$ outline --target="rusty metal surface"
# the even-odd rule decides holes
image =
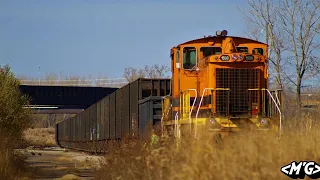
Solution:
[[[97,114],[97,140],[100,140],[101,138],[101,101],[100,101],[95,104],[97,104],[96,108]]]
[[[83,121],[84,116],[84,112],[81,112],[78,117],[77,130],[77,141],[82,141],[84,137],[84,126],[85,128],[84,123],[84,119]]]
[[[95,109],[96,111],[95,106],[95,104],[91,106],[90,117],[90,140],[95,140],[95,132],[94,134],[95,128],[94,130],[95,126],[95,120],[96,122],[95,115]]]
[[[68,138],[68,141],[71,141],[72,134],[72,130],[68,130],[67,132],[68,136],[67,140]],[[70,118],[67,122],[67,127],[70,127],[71,125],[71,120]]]
[[[104,109],[105,107],[105,101],[101,100],[100,103],[101,103],[100,106],[100,139],[104,139],[105,137],[105,130],[104,132],[105,127],[105,123],[104,119],[105,113]]]
[[[105,106],[104,110],[105,114],[104,120],[105,124],[103,132],[104,131],[105,133],[104,138],[107,139],[111,138],[110,137],[110,96],[106,96],[108,97],[104,98]]]
[[[121,138],[121,131],[122,127],[121,129],[122,113],[122,100],[121,102],[122,91],[117,91],[116,94],[116,116],[115,120],[116,128],[116,138]]]
[[[91,107],[89,107],[86,111],[86,128],[85,132],[86,136],[85,141],[89,141],[90,139],[90,115]]]
[[[122,119],[122,134],[124,137],[128,137],[130,133],[130,86],[125,86],[123,89],[122,100],[123,104]]]
[[[139,118],[138,111],[138,107],[139,93],[141,96],[142,92],[139,87],[139,81],[136,81],[130,84],[130,132],[131,136],[137,136],[138,134],[138,122]]]
[[[140,120],[139,125],[140,137],[142,140],[146,140],[151,133],[151,131],[150,131],[152,127],[153,126],[159,123],[160,123],[161,119],[162,112],[161,101],[161,96],[151,96],[149,97],[139,101],[139,108]]]
[[[139,79],[138,81],[140,85],[139,88],[141,88],[141,92],[139,95],[139,100],[151,96],[164,96],[169,94],[170,90],[170,80],[168,79]]]
[[[70,141],[74,141],[75,136],[74,132],[75,134],[74,127],[75,121],[75,117],[71,117],[73,118],[70,118],[70,127],[71,125],[70,131],[70,135],[69,139]]]
[[[110,112],[109,110],[110,116],[110,137],[108,138],[112,139],[115,139],[116,137],[116,94],[114,93],[113,92],[110,96],[110,105],[109,103]]]

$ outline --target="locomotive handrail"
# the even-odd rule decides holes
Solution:
[[[169,108],[166,114],[167,116],[168,114],[170,111],[170,110],[172,107],[173,106],[172,103],[171,103]],[[163,119],[163,118],[162,117],[162,119]]]
[[[172,103],[171,103],[166,115],[168,115],[169,111],[172,107]],[[170,97],[169,96],[166,96],[162,97],[162,101],[161,102],[163,106],[163,101],[166,97]],[[165,113],[166,112],[162,112],[161,122],[163,121],[163,117]]]
[[[203,100],[204,95],[207,89],[208,90],[214,90],[212,91],[219,90],[223,90],[228,91],[231,89],[229,88],[205,88],[203,91],[199,104],[196,114],[196,122],[195,135],[196,137],[197,131],[196,132],[198,124],[197,122],[198,122],[197,120],[199,111]]]
[[[276,101],[269,90],[264,88],[260,89],[248,89],[249,91],[252,90],[250,91],[258,90],[256,91],[260,90],[263,91],[267,91],[267,92],[273,101],[274,103],[275,104],[280,116],[279,119],[280,117],[279,121],[280,119],[279,126],[279,137],[281,136],[282,124],[282,114],[280,108],[277,103]]]
[[[280,101],[278,97],[278,90],[275,91],[276,98],[278,102],[279,106],[280,105]]]
[[[276,105],[276,107],[279,112],[280,118],[279,133],[279,137],[281,137],[282,123],[282,114],[280,108],[276,102],[272,95],[268,89],[265,89],[271,97],[274,102]]]
[[[164,125],[163,121],[164,115],[168,115],[170,111],[171,108],[172,110],[172,106],[173,106],[171,102],[169,109],[168,107],[167,113],[163,112],[162,114],[161,121],[161,126],[162,136],[163,138]],[[163,97],[161,98],[163,98],[162,101],[163,103],[163,101],[167,96]]]
[[[176,112],[175,119],[175,132],[176,138],[178,135],[178,129],[177,131],[178,125],[178,112]]]
[[[191,109],[189,113],[189,117],[190,129],[191,131],[192,123],[191,125],[192,119],[191,121],[191,116],[195,103],[197,99],[197,90],[195,89],[188,89],[180,92],[183,93],[189,91],[194,91],[195,93],[195,98],[192,105]]]

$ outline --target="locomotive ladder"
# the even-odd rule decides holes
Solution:
[[[180,128],[181,124],[189,124],[190,126],[190,134],[192,134],[192,120],[191,116],[197,99],[197,90],[195,89],[186,89],[188,90],[181,91],[180,94],[180,102],[179,111],[176,112],[174,116],[174,135],[176,138],[180,138],[181,136]],[[165,120],[169,120],[168,115],[173,106],[174,105],[170,104],[170,100],[169,97],[164,97],[162,103],[162,109],[163,109],[161,121],[162,127],[162,135],[163,137],[164,129],[164,122]],[[192,105],[190,110],[190,94],[191,90],[195,92],[195,98]]]
[[[190,133],[191,136],[192,132],[192,120],[191,116],[197,99],[197,90],[195,89],[186,89],[188,90],[181,91],[180,94],[180,107],[178,112],[176,112],[174,122],[174,132],[177,142],[177,147],[180,148],[180,142],[181,134],[180,127],[182,123],[184,124],[189,123]],[[194,98],[192,105],[190,110],[190,92],[193,91],[194,91],[195,95]],[[180,112],[180,117],[179,114],[179,110]]]
[[[228,93],[227,98],[228,96],[227,104],[228,102],[226,109],[226,118],[229,114],[229,102],[230,88],[205,88],[203,91],[198,108],[196,113],[195,122],[195,137],[197,137],[197,133],[198,121],[198,116],[201,105],[206,91],[209,90],[211,90],[211,94],[213,95],[213,92],[216,91],[227,91]]]
[[[175,132],[177,133],[178,137],[179,139],[180,137],[180,127],[181,121],[188,121],[189,124],[190,134],[192,134],[192,120],[191,116],[197,99],[197,90],[195,89],[186,89],[188,90],[181,91],[180,94],[180,114],[181,114],[180,118],[175,119]],[[192,90],[195,94],[194,98],[192,105],[190,110],[190,93]]]
[[[162,138],[164,135],[164,120],[168,120],[169,119],[168,116],[172,109],[172,104],[170,100],[170,96],[164,96],[162,100],[162,113],[161,122],[161,126]]]
[[[267,118],[274,119],[279,119],[279,125],[277,128],[277,124],[274,128],[279,131],[279,137],[281,136],[282,126],[283,112],[282,114],[283,106],[279,96],[282,91],[281,90],[277,90],[271,91],[267,89],[263,88],[261,89],[248,89],[248,91],[259,91],[261,92],[262,100],[262,116]],[[268,105],[268,107],[266,107],[266,106],[266,101]],[[268,100],[265,99],[269,96]]]

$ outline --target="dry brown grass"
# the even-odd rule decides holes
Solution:
[[[0,173],[1,177],[0,179],[15,179],[19,178],[23,176],[28,176],[30,175],[27,170],[28,166],[24,161],[26,157],[21,155],[18,155],[13,149],[14,145],[12,144],[15,142],[9,142],[11,141],[7,138],[3,138],[3,136],[0,136]]]
[[[60,162],[66,162],[74,164],[74,167],[80,169],[84,168],[88,168],[97,166],[100,161],[100,158],[99,160],[95,160],[91,158],[87,157],[82,159],[83,158],[77,158],[70,156],[61,156],[55,159]]]
[[[269,133],[259,134],[252,132],[240,133],[235,136],[226,137],[222,142],[217,143],[212,135],[205,133],[203,138],[199,140],[186,137],[182,139],[180,149],[176,146],[173,139],[166,138],[162,140],[159,146],[152,149],[146,150],[139,142],[132,142],[119,148],[114,148],[107,154],[105,163],[98,173],[95,179],[203,179],[287,179],[289,178],[280,171],[281,167],[293,161],[312,160],[320,163],[320,152],[317,140],[320,136],[320,132],[317,130],[320,124],[313,124],[312,128],[300,124],[311,121],[307,118],[304,122],[298,123],[282,135],[281,139],[277,139],[274,135]],[[304,133],[295,133],[298,130]]]
[[[81,178],[77,176],[72,174],[67,174],[69,175],[66,175],[59,179],[64,180],[81,180]]]
[[[33,146],[48,147],[57,146],[55,140],[55,129],[53,128],[29,128],[31,129],[27,129],[24,133],[24,136],[29,145]]]

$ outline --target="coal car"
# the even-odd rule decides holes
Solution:
[[[155,79],[141,78],[136,80],[108,95],[89,107],[84,111],[71,118],[56,124],[56,143],[62,147],[66,147],[79,150],[101,152],[105,151],[105,144],[108,143],[116,142],[123,139],[134,139],[147,140],[152,130],[153,126],[160,124],[162,112],[161,107],[161,97],[168,95],[170,92],[170,79]]]

